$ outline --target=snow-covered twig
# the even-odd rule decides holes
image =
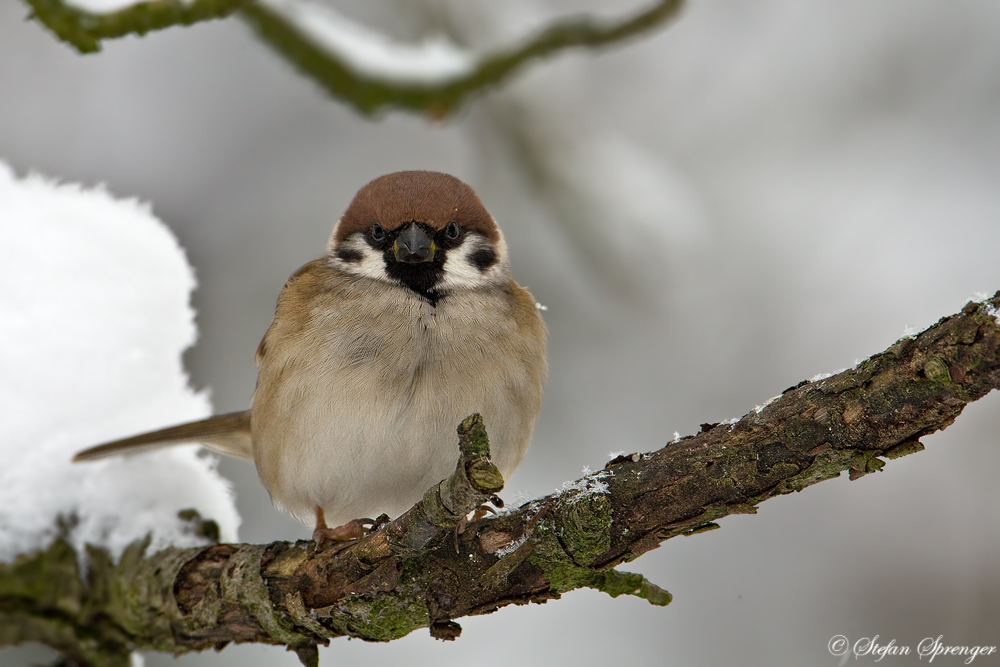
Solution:
[[[486,54],[473,54],[439,38],[418,44],[402,44],[350,20],[315,0],[148,0],[24,0],[32,6],[34,16],[60,38],[84,52],[98,51],[102,40],[227,16],[237,11],[266,42],[332,95],[368,115],[384,108],[396,108],[439,117],[455,111],[474,94],[501,83],[529,63],[574,48],[595,49],[624,41],[659,28],[679,13],[683,0],[661,0],[632,16],[609,23],[588,17],[576,17],[554,22],[523,42]]]

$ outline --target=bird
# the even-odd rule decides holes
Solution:
[[[512,279],[506,242],[499,226],[471,187],[452,175],[431,171],[402,171],[378,177],[361,188],[334,226],[323,256],[302,266],[286,282],[277,300],[275,315],[255,354],[259,374],[249,410],[219,415],[95,446],[75,454],[76,462],[196,442],[213,452],[252,460],[273,504],[305,523],[313,523],[316,542],[348,540],[364,535],[375,515],[397,516],[419,501],[427,489],[452,473],[458,459],[454,428],[468,415],[480,412],[490,436],[492,461],[506,479],[515,470],[529,446],[548,372],[546,356],[547,332],[534,297]]]

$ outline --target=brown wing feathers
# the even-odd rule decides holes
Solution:
[[[73,458],[73,462],[88,461],[118,455],[136,453],[169,446],[193,443],[199,443],[214,452],[247,459],[252,459],[249,410],[214,416],[203,420],[183,424],[99,445],[77,453]]]

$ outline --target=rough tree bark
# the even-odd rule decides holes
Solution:
[[[671,596],[639,576],[613,570],[672,537],[714,529],[716,518],[735,513],[754,513],[756,504],[849,471],[851,479],[883,469],[885,460],[923,450],[919,438],[951,425],[966,405],[1000,386],[1000,291],[985,303],[969,303],[962,311],[835,376],[794,386],[734,423],[704,424],[701,433],[678,440],[653,453],[619,456],[561,493],[536,500],[501,515],[465,524],[466,513],[492,498],[504,482],[489,460],[486,433],[477,415],[459,426],[461,456],[455,474],[429,490],[420,504],[362,540],[318,549],[310,542],[215,546],[145,553],[146,544],[133,544],[116,564],[100,548],[87,551],[88,571],[79,573],[77,555],[64,541],[0,567],[0,646],[36,640],[56,648],[77,664],[109,667],[127,664],[130,651],[137,648],[176,652],[219,648],[232,641],[287,645],[308,665],[318,664],[316,646],[342,635],[386,642],[427,626],[434,637],[453,640],[461,631],[454,618],[491,612],[512,603],[542,602],[579,587],[640,596],[655,604],[668,604]]]

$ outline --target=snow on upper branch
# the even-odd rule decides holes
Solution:
[[[0,359],[0,400],[4,413],[0,457],[0,562],[48,545],[61,531],[80,553],[85,542],[109,548],[116,556],[131,542],[152,533],[154,550],[170,544],[189,546],[205,543],[176,514],[190,507],[219,523],[223,540],[234,540],[239,522],[228,483],[215,472],[216,461],[192,446],[74,465],[70,456],[88,445],[208,415],[208,397],[189,388],[180,353],[194,342],[196,334],[189,297],[196,280],[177,241],[146,205],[133,200],[116,200],[101,187],[89,190],[73,185],[60,185],[35,175],[20,179],[0,161]]]
[[[124,10],[146,1],[147,0],[63,0],[66,5],[81,11],[96,15],[109,14]],[[190,4],[192,0],[180,0],[184,4]]]
[[[313,44],[339,59],[357,74],[376,79],[403,83],[430,84],[442,83],[468,74],[476,67],[476,61],[473,55],[443,38],[430,39],[418,44],[401,43],[345,17],[326,5],[308,0],[260,0],[262,5],[281,16]]]

